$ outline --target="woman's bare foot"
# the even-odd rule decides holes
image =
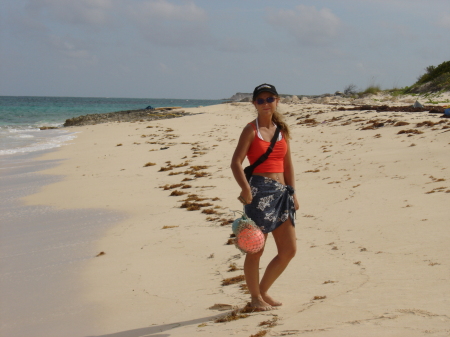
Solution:
[[[256,298],[252,298],[251,301],[250,306],[256,310],[254,311],[266,311],[271,310],[273,309],[271,305],[266,302],[261,298],[259,297],[254,297]]]
[[[270,296],[267,293],[266,295],[262,295],[262,297],[265,303],[269,304],[270,306],[274,306],[274,307],[283,305],[281,304],[283,303],[276,300],[275,300]]]

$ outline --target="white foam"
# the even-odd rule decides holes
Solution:
[[[47,150],[59,147],[72,140],[76,138],[76,133],[70,133],[64,134],[59,136],[51,137],[44,140],[27,146],[10,149],[0,150],[0,155],[10,155],[20,153],[24,153],[40,151]],[[35,138],[32,135],[31,138]],[[27,136],[23,138],[28,138]]]

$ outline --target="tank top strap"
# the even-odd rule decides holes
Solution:
[[[247,123],[252,126],[252,127],[256,134],[257,130],[257,128],[253,122],[249,122],[251,123]]]

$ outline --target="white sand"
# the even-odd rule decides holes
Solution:
[[[384,113],[356,111],[335,111],[340,105],[299,104],[282,106],[292,130],[292,152],[296,171],[297,191],[301,207],[297,214],[298,254],[272,289],[273,296],[285,303],[279,310],[252,314],[247,318],[225,323],[214,323],[210,317],[225,313],[208,308],[218,303],[242,307],[249,298],[236,285],[221,286],[222,279],[243,274],[242,270],[227,272],[232,261],[242,268],[243,258],[234,246],[226,245],[231,229],[217,221],[207,221],[208,214],[179,208],[185,196],[169,196],[172,190],[163,190],[160,186],[179,183],[189,175],[168,175],[172,172],[183,172],[191,166],[206,165],[209,176],[185,182],[193,187],[180,190],[218,201],[204,200],[218,207],[219,218],[234,218],[230,211],[242,208],[236,198],[240,192],[229,168],[230,159],[242,128],[254,118],[254,110],[248,102],[186,110],[200,114],[181,118],[149,122],[104,124],[73,129],[81,132],[74,143],[46,156],[47,159],[66,158],[62,164],[46,173],[66,175],[63,181],[47,186],[39,193],[26,198],[27,204],[43,204],[61,208],[102,208],[127,212],[129,218],[110,229],[105,237],[98,242],[98,252],[105,252],[102,256],[94,257],[80,279],[85,288],[85,302],[97,306],[93,335],[140,336],[155,334],[159,336],[250,336],[265,328],[258,323],[277,317],[279,324],[269,329],[269,335],[337,336],[446,336],[450,334],[449,212],[450,188],[450,130],[450,119],[427,113]],[[396,127],[389,125],[372,130],[360,130],[370,119],[409,121],[407,126]],[[276,252],[271,236],[262,260],[264,267]],[[158,173],[168,160],[174,165],[187,161],[189,165]],[[296,125],[308,115],[320,123]],[[423,134],[396,134],[405,129],[419,129]],[[415,125],[422,121],[443,122],[432,127]],[[157,165],[143,167],[149,161]]]

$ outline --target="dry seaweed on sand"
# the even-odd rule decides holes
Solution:
[[[189,211],[199,210],[202,207],[208,207],[213,205],[210,203],[199,203],[187,201],[185,201],[181,204],[180,208],[185,208]]]
[[[299,125],[304,125],[315,126],[319,124],[319,122],[312,118],[308,118],[304,119],[304,120],[297,123]]]
[[[172,170],[175,168],[177,168],[187,166],[190,164],[186,161],[182,163],[178,164],[171,164],[170,160],[169,162],[168,160],[166,167],[161,167],[159,171],[160,172]],[[180,173],[177,174],[181,174],[181,171]]]
[[[180,190],[175,190],[171,192],[170,196],[180,196],[185,194],[188,192],[178,191]]]
[[[162,189],[167,190],[180,187],[181,187],[185,185],[181,183],[179,184],[173,184],[171,185],[167,184],[163,186],[160,186],[160,188],[164,188]]]
[[[321,171],[318,169],[314,169],[316,170],[309,170],[303,172],[305,173],[316,173]]]
[[[241,308],[238,308],[229,313],[214,320],[215,323],[219,323],[228,322],[248,317],[249,313],[253,313],[257,311],[259,311],[253,307],[252,307],[250,303],[247,303],[245,307]]]
[[[268,331],[269,330],[262,330],[258,332],[258,333],[250,335],[250,337],[262,337],[267,335]]]
[[[238,275],[240,276],[236,276],[224,279],[223,281],[222,279],[222,286],[225,286],[234,284],[239,283],[245,281],[245,276],[243,275]]]
[[[144,167],[147,167],[156,165],[156,163],[149,162],[145,164]]]
[[[190,166],[191,169],[195,171],[197,171],[209,168],[209,166],[203,165],[198,165],[194,166]]]
[[[180,226],[176,226],[172,225],[174,226],[166,225],[161,228],[163,229],[167,229],[179,227]]]
[[[431,127],[437,124],[438,123],[435,123],[431,121],[424,121],[419,123],[418,124],[417,122],[416,127],[420,127],[424,126]]]
[[[326,296],[315,296],[314,295],[313,300],[319,300],[326,299]]]
[[[239,270],[239,269],[236,264],[237,263],[230,263],[229,267],[228,272],[236,271]]]
[[[272,319],[264,321],[259,323],[258,326],[263,326],[267,328],[272,328],[277,325],[278,325],[278,316],[274,316]]]
[[[189,194],[187,198],[182,201],[203,201],[209,199],[207,198],[202,198],[200,197],[196,194]]]
[[[232,219],[220,219],[221,223],[220,222],[220,226],[224,226],[232,224],[234,220]]]
[[[243,313],[239,310],[241,309],[236,309],[231,312],[227,314],[215,319],[214,322],[217,323],[223,323],[232,321],[244,318],[247,318],[249,315],[247,313]]]
[[[208,208],[210,209],[206,209],[202,210],[202,213],[207,214],[219,214],[219,212],[218,212],[214,209],[212,208]]]
[[[240,284],[239,288],[241,292],[242,291],[245,294],[250,294],[250,292],[248,288],[247,284]]]
[[[397,133],[398,134],[422,134],[423,132],[419,130],[415,129],[410,129],[406,130],[402,130]]]

